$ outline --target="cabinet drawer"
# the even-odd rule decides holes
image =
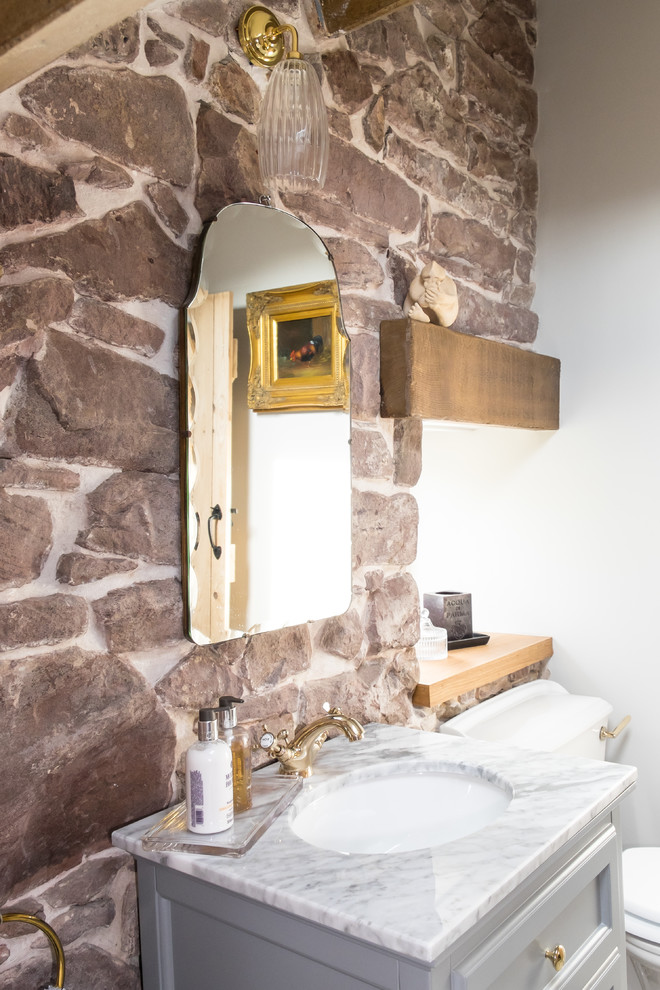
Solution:
[[[587,986],[591,978],[618,948],[612,920],[612,892],[617,882],[617,844],[615,828],[609,827],[537,892],[490,937],[463,959],[452,962],[451,989],[457,990],[543,990],[551,983],[554,990],[567,990],[575,986]],[[566,963],[558,972],[544,953],[559,945],[565,947]],[[579,970],[580,982],[574,983]]]

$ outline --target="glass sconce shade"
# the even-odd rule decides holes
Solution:
[[[286,57],[273,69],[261,110],[257,132],[261,175],[265,181],[282,191],[301,192],[323,187],[326,178],[328,155],[328,132],[327,111],[323,100],[320,83],[313,67],[300,58]]]

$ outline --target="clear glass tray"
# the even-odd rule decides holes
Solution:
[[[222,832],[209,834],[200,834],[187,831],[185,802],[168,809],[160,820],[142,836],[142,845],[145,850],[187,852],[239,857],[249,850],[277,817],[289,806],[302,784],[302,778],[281,775],[265,776],[254,774],[252,780],[252,808],[235,816],[233,827]]]

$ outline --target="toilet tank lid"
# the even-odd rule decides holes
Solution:
[[[456,716],[440,726],[441,731],[451,734],[501,741],[524,748],[551,751],[557,750],[585,731],[606,723],[613,706],[601,698],[573,695],[555,681],[539,680],[514,687]]]
[[[625,912],[638,918],[660,925],[660,847],[634,847],[623,851],[623,883]]]

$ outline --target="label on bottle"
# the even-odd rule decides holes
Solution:
[[[232,757],[229,747],[221,740],[197,742],[186,753],[186,786],[187,826],[190,831],[208,834],[224,831],[232,826],[234,813],[232,767]]]
[[[192,770],[190,773],[190,816],[193,826],[204,826],[204,791],[202,773],[198,770]]]

